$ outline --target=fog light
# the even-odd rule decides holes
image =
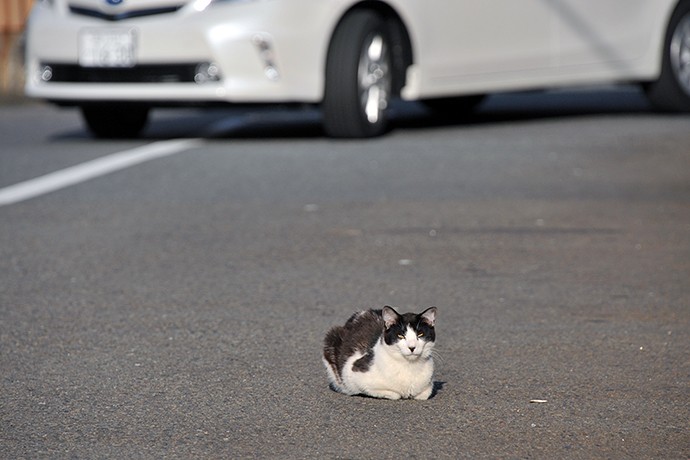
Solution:
[[[51,80],[53,76],[53,71],[51,67],[46,65],[41,67],[39,74],[40,74],[40,79],[45,82],[47,82]]]
[[[216,82],[220,80],[220,69],[216,64],[211,62],[212,63],[202,63],[196,66],[195,72],[194,81],[199,84],[210,82]]]
[[[258,54],[264,65],[264,74],[269,80],[276,81],[280,78],[280,73],[276,64],[275,54],[273,48],[272,42],[268,36],[260,34],[256,34],[252,39],[252,41],[257,50]]]

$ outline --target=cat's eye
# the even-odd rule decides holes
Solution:
[[[424,333],[422,332],[420,332],[416,335],[419,337],[423,337],[424,335]]]
[[[405,339],[405,336],[402,334],[397,334],[397,337],[400,339]]]

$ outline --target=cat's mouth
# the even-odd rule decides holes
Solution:
[[[403,356],[407,359],[413,361],[419,359],[421,355],[421,351],[419,352],[413,352],[411,351],[407,353],[403,353]]]

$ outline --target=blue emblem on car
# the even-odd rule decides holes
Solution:
[[[124,2],[122,1],[124,0],[106,0],[106,3],[113,6],[118,5]]]

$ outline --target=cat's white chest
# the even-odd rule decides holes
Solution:
[[[362,393],[377,397],[392,399],[407,398],[426,399],[430,396],[432,389],[432,379],[434,367],[431,357],[422,357],[412,360],[404,357],[393,349],[379,342],[373,349],[374,357],[367,371],[360,371],[353,369],[353,363],[363,356],[358,353],[348,359],[343,371],[343,383],[350,394]]]

